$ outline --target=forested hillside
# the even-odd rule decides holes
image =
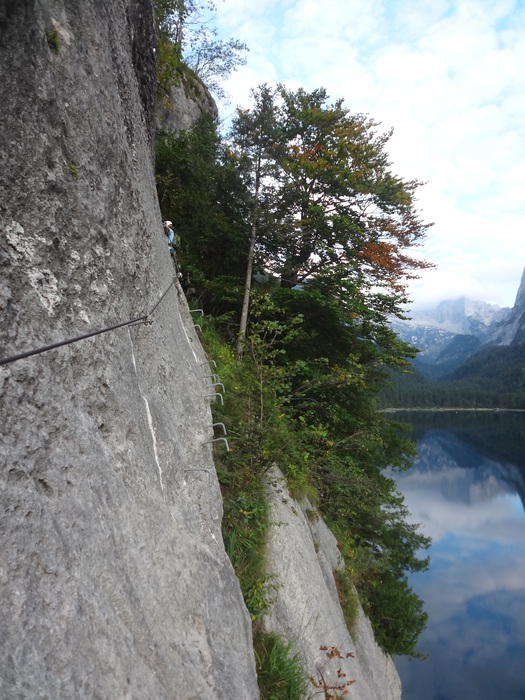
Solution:
[[[307,494],[337,535],[348,566],[340,585],[342,598],[350,582],[355,583],[373,623],[377,639],[388,653],[415,654],[418,635],[425,626],[426,614],[407,583],[407,572],[425,569],[428,561],[419,554],[429,541],[405,521],[406,509],[393,481],[383,474],[385,466],[408,467],[413,447],[377,408],[377,396],[389,378],[389,369],[405,368],[415,350],[394,335],[387,318],[402,314],[406,279],[429,265],[410,254],[428,231],[416,207],[415,196],[420,183],[394,175],[387,151],[389,136],[367,115],[353,113],[320,88],[311,92],[263,85],[253,89],[251,107],[238,111],[227,133],[220,133],[217,123],[205,116],[194,130],[177,134],[159,132],[156,145],[157,185],[163,217],[172,221],[179,240],[177,260],[185,293],[192,304],[207,314],[202,322],[205,344],[213,352],[226,393],[215,414],[227,424],[231,450],[221,460],[219,469],[225,505],[224,535],[254,621],[262,619],[271,593],[264,575],[265,500],[262,477],[277,462],[295,495]]]
[[[381,393],[380,405],[384,407],[423,407],[502,408],[525,409],[525,345],[513,345],[511,346],[487,346],[471,357],[462,365],[439,381],[433,381],[424,377],[417,371],[392,375],[392,385]]]

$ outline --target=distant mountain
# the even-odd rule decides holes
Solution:
[[[476,301],[463,297],[453,300],[442,301],[433,309],[413,311],[411,319],[406,321],[394,320],[392,326],[401,339],[418,348],[420,352],[414,362],[414,367],[429,379],[439,379],[452,374],[483,349],[490,346],[513,346],[525,343],[525,269],[513,309],[504,308],[481,301]],[[482,356],[482,360],[488,360],[494,356],[489,353]],[[469,365],[469,373],[474,366]]]
[[[392,327],[402,340],[409,343],[420,350],[419,358],[432,364],[443,350],[451,341],[455,337],[455,333],[430,325],[419,325],[412,321],[402,321],[395,319],[392,322]]]
[[[510,386],[516,389],[524,388],[525,376],[525,345],[518,344],[510,346],[485,346],[478,352],[469,357],[463,364],[444,377],[448,381],[458,381],[467,380],[500,389],[503,391]]]
[[[410,326],[423,326],[435,328],[457,335],[473,335],[483,340],[487,338],[493,330],[496,324],[503,322],[510,312],[509,308],[504,308],[481,301],[475,301],[462,296],[458,299],[442,301],[436,308],[418,311],[413,311]]]
[[[502,345],[515,345],[525,343],[525,270],[524,270],[514,306],[509,312],[497,325],[488,338],[489,344]]]
[[[498,326],[509,314],[511,310],[494,305],[461,297],[455,300],[445,300],[433,309],[414,311],[409,321],[392,321],[393,328],[401,339],[418,348],[420,352],[414,362],[414,367],[429,379],[437,379],[459,367],[471,356],[481,348]]]
[[[482,341],[474,335],[456,335],[439,354],[436,359],[434,365],[439,376],[445,375],[460,367],[482,348]]]

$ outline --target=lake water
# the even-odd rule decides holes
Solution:
[[[411,470],[395,476],[414,521],[422,524],[423,532],[433,538],[429,571],[410,577],[412,587],[424,601],[429,617],[427,628],[420,638],[418,649],[430,657],[424,661],[395,658],[402,682],[404,700],[525,700],[525,413],[459,412],[419,413],[395,414],[395,419],[413,423],[413,437],[418,443],[418,456]]]

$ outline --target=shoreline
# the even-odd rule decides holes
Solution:
[[[510,412],[525,413],[525,409],[513,408],[472,408],[446,407],[448,408],[440,407],[412,407],[408,408],[398,407],[381,409],[377,412],[384,413],[411,412],[473,412],[496,413]]]

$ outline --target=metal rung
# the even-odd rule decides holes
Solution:
[[[207,364],[212,364],[216,367],[217,367],[216,363],[213,359],[209,359],[205,362],[200,364],[200,366],[203,366]]]
[[[224,393],[225,393],[225,389],[224,384],[220,382],[216,382],[206,387],[208,389],[213,387],[220,386],[222,387]]]
[[[228,442],[226,438],[224,437],[219,437],[202,443],[203,445],[210,444],[220,441],[224,441],[226,448],[228,452],[230,451]]]
[[[225,436],[227,433],[226,427],[225,426],[223,422],[217,422],[205,427],[213,428],[212,429],[216,427],[217,426],[222,426],[224,433]]]

